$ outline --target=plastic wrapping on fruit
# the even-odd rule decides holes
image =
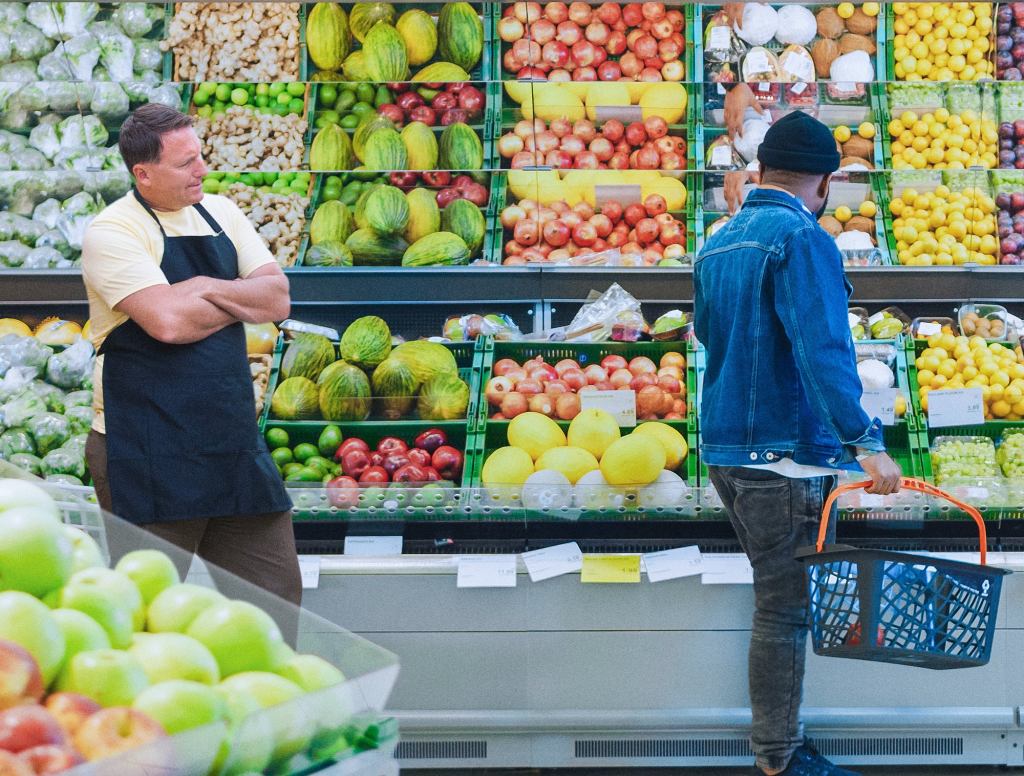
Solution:
[[[655,482],[638,490],[638,499],[640,508],[656,508],[669,509],[681,507],[685,503],[688,487],[681,477],[673,472],[664,469],[658,476]]]
[[[573,496],[572,485],[567,477],[560,472],[552,470],[540,470],[529,476],[522,487],[522,498],[524,506],[530,509],[551,510],[563,510],[572,506]]]

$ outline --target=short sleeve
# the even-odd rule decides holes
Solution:
[[[83,241],[82,260],[83,277],[87,285],[112,309],[128,296],[149,287],[169,284],[157,259],[146,250],[144,236],[136,233],[126,226],[106,221],[94,221],[87,230]]]
[[[264,241],[253,225],[241,210],[233,201],[225,200],[225,207],[227,214],[225,230],[237,250],[238,259],[239,277],[246,278],[257,269],[263,266],[277,262]]]

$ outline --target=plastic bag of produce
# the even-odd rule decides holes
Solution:
[[[69,475],[80,479],[85,476],[85,458],[84,453],[78,454],[70,450],[62,448],[53,450],[46,454],[41,461],[42,471],[48,475]]]
[[[48,98],[45,92],[45,85],[40,82],[39,82],[24,85],[11,100],[11,109],[15,110],[38,111],[45,110],[48,103]]]
[[[38,452],[43,455],[64,445],[71,437],[71,424],[63,415],[52,412],[44,412],[28,419],[24,426],[32,436],[35,442]]]
[[[47,482],[51,482],[60,485],[82,487],[84,484],[81,478],[66,474],[46,474],[44,478]]]
[[[51,229],[44,233],[36,242],[35,248],[51,248],[55,250],[64,258],[70,261],[74,259],[78,256],[79,252],[71,247],[62,233],[56,229]]]
[[[23,426],[30,418],[46,412],[45,402],[32,391],[26,390],[4,403],[0,408],[0,422],[10,428]]]
[[[80,407],[87,407],[91,408],[93,403],[93,390],[78,390],[69,392],[64,396],[65,408]]]
[[[55,82],[70,81],[74,79],[74,71],[64,53],[62,44],[58,44],[56,49],[40,58],[36,71],[39,78],[46,82]]]
[[[122,30],[126,34],[132,37],[140,37],[148,34],[156,22],[160,20],[162,15],[162,8],[157,5],[152,5],[142,2],[127,2],[119,4],[111,18]]]
[[[54,248],[47,246],[32,249],[25,258],[21,268],[26,269],[55,269],[70,268],[73,263],[66,258]]]
[[[88,33],[83,33],[74,37],[63,44],[65,53],[67,59],[75,80],[88,81],[94,78],[94,71],[100,59],[101,51],[99,43],[93,35]]]
[[[12,50],[12,59],[16,61],[23,61],[34,70],[36,60],[52,50],[53,44],[41,30],[32,24],[24,21],[13,24],[10,31]]]
[[[12,168],[21,171],[39,171],[47,169],[51,166],[49,162],[43,154],[36,149],[32,148],[27,148],[12,157]],[[10,116],[20,112],[15,111],[11,111],[3,115]]]
[[[78,148],[65,148],[58,152],[53,160],[54,169],[70,169],[82,172],[98,171],[102,170],[106,158],[104,150],[82,147]]]
[[[23,84],[12,82],[0,83],[0,110],[6,110],[11,98],[22,88]],[[0,134],[4,136],[2,141],[5,147],[10,141],[10,133],[0,130]]]
[[[90,406],[74,406],[66,408],[64,415],[68,419],[72,433],[77,434],[87,433],[91,428],[94,418],[94,409]]]
[[[8,334],[0,338],[0,356],[9,362],[12,367],[22,367],[33,370],[30,380],[42,374],[45,370],[48,359],[53,355],[53,350],[33,337],[27,337],[16,334]]]
[[[125,168],[118,152],[118,157],[121,166],[116,169],[106,170],[88,175],[85,187],[86,192],[98,195],[107,202],[113,202],[128,192],[132,186],[132,178]],[[117,150],[115,145],[113,151]]]
[[[61,214],[60,202],[52,197],[40,203],[33,209],[32,220],[43,225],[49,230],[55,228]]]
[[[65,112],[76,110],[79,105],[78,98],[79,92],[75,84],[69,81],[50,81],[45,84],[45,90],[47,97],[47,109],[55,111]]]
[[[34,380],[29,387],[36,395],[43,399],[49,412],[60,413],[64,413],[65,409],[64,399],[65,395],[63,391],[55,386],[40,380]]]
[[[18,241],[10,240],[0,242],[0,266],[11,268],[21,268],[31,248]]]
[[[134,41],[134,52],[133,67],[135,71],[151,71],[158,70],[162,64],[163,54],[158,41],[143,38]]]
[[[153,91],[153,86],[142,80],[134,80],[132,81],[122,82],[121,85],[125,93],[128,97],[131,103],[145,103],[149,102]]]
[[[31,384],[37,374],[35,368],[22,366],[11,367],[9,357],[5,355],[2,358],[7,365],[3,380],[0,380],[0,404],[24,392]]]
[[[90,342],[80,339],[63,351],[50,357],[46,366],[46,379],[51,383],[65,389],[77,389],[91,379],[92,375],[94,350]]]
[[[26,8],[26,19],[50,38],[57,40],[67,40],[84,32],[87,24],[99,13],[99,5],[94,2],[30,2]]]
[[[95,84],[93,98],[90,104],[90,108],[98,117],[110,121],[121,119],[129,114],[130,104],[128,96],[118,83],[109,82],[109,83],[100,82]]]
[[[0,29],[0,64],[6,63],[10,61],[12,54],[12,45],[10,35]]]
[[[39,476],[43,475],[43,463],[39,457],[30,453],[17,453],[10,456],[9,463],[34,475]]]
[[[88,436],[88,430],[84,431],[74,432],[70,439],[63,445],[61,449],[68,451],[74,454],[80,454],[84,456],[87,444]]]
[[[80,192],[62,203],[62,214],[57,227],[65,237],[71,247],[81,251],[85,231],[91,221],[104,207],[103,201],[94,195],[90,195],[84,192]]]
[[[61,144],[57,134],[56,128],[51,124],[42,124],[33,128],[30,134],[29,141],[31,145],[45,155],[47,159],[52,160],[57,153],[61,150]]]
[[[9,30],[12,24],[25,19],[25,7],[19,3],[10,3],[6,4],[0,4],[0,30]]]
[[[17,130],[27,129],[30,124],[30,120],[29,113],[24,110],[15,110],[11,109],[0,112],[0,129]],[[15,167],[12,162],[9,169],[27,169],[23,167],[19,168]],[[0,67],[0,78],[3,78],[2,67]]]
[[[35,446],[31,436],[24,428],[10,428],[0,434],[0,458],[10,461],[12,456],[21,453],[35,454]]]
[[[729,21],[728,15],[724,11],[720,11],[712,16],[705,30],[704,47],[705,59],[710,62],[724,63],[729,62],[736,62],[742,57],[746,50],[745,46],[736,36]]]
[[[15,61],[0,66],[0,81],[8,83],[27,83],[34,82],[38,80],[35,61]]]
[[[171,84],[165,84],[155,89],[154,88],[150,96],[150,102],[165,105],[169,107],[179,108],[182,100],[178,86]]]
[[[99,45],[101,61],[109,74],[111,81],[123,81],[132,79],[135,48],[133,40],[112,26],[108,28],[98,29],[94,26],[92,33]]]

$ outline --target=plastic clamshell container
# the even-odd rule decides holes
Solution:
[[[973,479],[980,477],[999,477],[999,470],[996,460],[995,444],[990,437],[980,436],[937,436],[931,444],[931,459],[937,485],[948,480],[964,478]],[[955,461],[946,461],[939,456],[946,447],[959,447],[960,458]],[[958,463],[969,464],[976,468],[972,471],[962,471]]]
[[[870,249],[853,249],[841,250],[844,266],[851,267],[882,266],[886,264],[883,252],[877,248]]]
[[[282,755],[275,767],[275,773],[297,773],[341,758],[358,757],[359,744],[369,729],[385,728],[381,712],[398,676],[398,656],[325,619],[281,599],[221,569],[194,562],[185,582],[216,589],[230,599],[248,601],[271,615],[285,633],[294,634],[296,653],[317,655],[341,670],[346,681],[249,715],[232,728],[222,721],[186,731],[112,757],[64,771],[67,776],[131,776],[158,772],[165,776],[206,776],[226,745],[231,759],[270,747]],[[106,561],[113,565],[125,552],[142,549],[158,550],[168,555],[179,569],[188,568],[193,556],[140,528],[102,510],[92,500],[92,488],[46,484],[33,479],[56,499],[65,523],[84,531],[97,542]],[[394,747],[398,734],[393,730],[371,755]],[[270,763],[245,771],[265,771]],[[10,467],[0,467],[0,477],[10,472]]]
[[[958,311],[958,325],[961,332],[967,336],[975,336],[976,332],[967,332],[964,328],[965,321],[972,313],[985,320],[1002,322],[1001,333],[986,337],[986,339],[994,341],[1005,341],[1007,332],[1007,309],[1002,305],[987,303],[968,303],[961,306]]]
[[[869,326],[868,321],[869,315],[867,310],[862,307],[852,307],[848,309],[848,320],[850,329],[854,339],[856,341],[869,339]],[[858,333],[856,327],[860,327],[861,331]]]
[[[948,326],[952,331],[954,328],[954,322],[951,318],[939,316],[941,317],[920,317],[914,318],[911,322],[909,332],[910,336],[916,339],[926,339],[934,333],[941,333],[941,328]],[[925,333],[921,333],[922,324],[931,324],[940,326],[939,331]],[[924,331],[928,332],[927,327]]]

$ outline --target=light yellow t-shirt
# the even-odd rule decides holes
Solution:
[[[84,238],[81,263],[89,304],[92,343],[97,350],[111,331],[128,320],[128,316],[113,309],[124,299],[134,293],[155,285],[167,285],[168,281],[160,268],[163,252],[163,238],[156,222],[131,192],[105,208],[90,224]],[[238,254],[239,277],[246,277],[258,268],[276,262],[267,246],[243,212],[229,198],[206,194],[201,203],[232,242]],[[154,211],[168,237],[213,235],[213,230],[193,206],[174,212]],[[105,433],[102,391],[102,357],[97,357],[94,372],[94,430]]]

